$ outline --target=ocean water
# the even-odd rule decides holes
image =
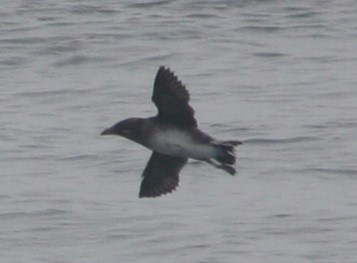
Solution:
[[[53,263],[92,262],[314,262],[356,262],[357,238],[357,76],[357,2],[352,0],[298,1],[199,0],[83,1],[76,0],[54,1],[19,0],[2,2],[0,13],[0,252],[1,262]],[[122,119],[135,116],[152,116],[157,112],[150,100],[154,76],[160,64],[171,67],[189,90],[201,129],[220,139],[238,139],[245,143],[237,148],[237,175],[233,177],[204,163],[192,161],[181,172],[179,188],[174,193],[155,199],[138,199],[140,176],[150,155],[147,149],[119,137],[99,137],[100,131]]]

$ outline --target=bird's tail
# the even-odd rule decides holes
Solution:
[[[226,165],[231,165],[235,164],[236,160],[234,149],[235,146],[242,144],[240,141],[222,141],[214,145],[217,147],[218,151],[217,157],[215,159],[219,162]]]
[[[223,141],[215,142],[214,145],[215,146],[217,150],[217,154],[215,158],[214,159],[221,164],[217,164],[210,160],[209,163],[220,169],[224,170],[228,173],[232,175],[233,175],[237,172],[233,166],[235,164],[236,160],[235,154],[234,147],[243,144],[239,141],[235,141],[231,140],[229,141]]]

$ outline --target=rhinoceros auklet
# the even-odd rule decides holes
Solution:
[[[236,140],[223,141],[215,139],[198,129],[197,121],[194,116],[194,110],[189,104],[189,94],[187,90],[170,69],[161,66],[158,71],[155,79],[152,100],[158,109],[158,115],[148,118],[130,118],[122,121],[109,128],[104,130],[100,135],[106,135],[113,134],[122,136],[146,147],[152,150],[152,154],[142,175],[143,179],[140,187],[139,197],[157,197],[175,190],[179,182],[179,173],[187,162],[189,158],[205,161],[217,168],[221,169],[232,175],[236,173],[234,166],[236,160],[234,152],[234,147],[242,143]]]

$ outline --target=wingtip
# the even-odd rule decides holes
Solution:
[[[162,65],[160,66],[159,67],[159,68],[157,72],[157,75],[165,73],[168,73],[173,74],[173,71],[169,68],[171,67],[169,67]]]
[[[148,193],[142,192],[140,189],[138,197],[141,199],[144,198],[157,198],[164,195],[170,194],[175,191],[176,191],[176,188],[174,188],[169,191],[163,192],[152,192]]]

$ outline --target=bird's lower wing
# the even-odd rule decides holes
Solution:
[[[169,193],[176,189],[178,185],[179,181],[179,173],[183,167],[187,162],[188,158],[177,157],[163,154],[155,152],[153,152],[142,175],[143,179],[141,185],[139,196],[140,198],[145,197],[157,197],[163,194]]]

